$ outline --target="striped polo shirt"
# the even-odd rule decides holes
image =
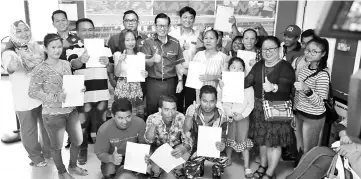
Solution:
[[[304,91],[296,91],[295,96],[295,108],[300,112],[306,115],[310,118],[317,119],[324,117],[326,110],[324,103],[324,100],[328,98],[329,86],[330,79],[327,71],[321,71],[313,77],[309,77],[305,82],[304,80],[309,76],[316,72],[316,70],[312,69],[311,70],[309,66],[304,68],[299,72],[297,81],[301,82],[302,80],[313,92],[311,96],[307,96]]]
[[[110,99],[110,94],[108,88],[108,76],[107,69],[106,67],[96,68],[86,68],[86,64],[82,64],[84,65],[80,68],[73,71],[74,76],[75,75],[84,75],[84,85],[86,89],[84,97],[84,103],[106,101]],[[79,58],[77,54],[73,54],[67,56],[68,61],[71,62],[71,60]],[[85,47],[81,47],[77,44],[71,47],[67,50],[72,50],[76,48],[83,48]],[[114,63],[110,61],[109,63]]]

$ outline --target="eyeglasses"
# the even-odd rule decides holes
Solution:
[[[161,28],[165,29],[168,29],[170,27],[167,25],[157,25],[155,26],[159,29],[163,29]]]
[[[280,47],[276,47],[274,48],[262,49],[262,52],[265,53],[270,52],[271,53],[276,52],[274,51]]]
[[[322,53],[322,51],[318,51],[312,50],[311,52],[311,50],[307,48],[304,50],[305,54],[311,54],[312,56],[316,56],[318,53]]]
[[[134,19],[130,20],[131,19],[125,19],[124,22],[127,23],[135,23],[139,20]]]

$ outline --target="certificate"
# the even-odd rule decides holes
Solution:
[[[204,75],[206,71],[206,65],[200,62],[192,61],[189,64],[188,73],[186,82],[185,86],[196,89],[200,89],[203,85],[203,82],[199,80],[200,75]]]
[[[141,71],[144,71],[145,69],[145,55],[143,54],[138,54],[136,55],[127,55],[125,61],[127,65],[127,82],[145,82],[145,78],[141,75]]]
[[[244,60],[246,68],[246,74],[248,74],[252,68],[253,66],[256,62],[256,55],[258,55],[254,52],[242,50],[238,50],[237,53],[237,57],[238,57]]]
[[[233,7],[217,6],[216,18],[215,20],[214,29],[217,30],[224,32],[231,32],[232,30],[232,25],[233,24],[229,23],[229,18],[234,15],[234,9]]]
[[[245,102],[244,101],[244,73],[242,72],[231,72],[225,71],[223,72],[222,73],[222,80],[224,83],[224,85],[222,91],[222,102],[241,103]]]
[[[87,51],[87,52],[90,57],[86,64],[87,69],[88,68],[101,67],[105,67],[105,65],[101,64],[99,60],[100,57],[103,56],[108,56],[106,57],[112,56],[111,53],[109,54],[108,50],[105,49],[108,49],[104,47],[104,39],[84,39],[84,45]]]
[[[173,150],[173,148],[167,143],[166,143],[161,146],[154,152],[150,158],[150,159],[166,172],[168,173],[176,167],[184,163],[185,163],[185,161],[182,157],[178,158],[178,159],[172,156],[171,153]]]
[[[222,129],[219,127],[197,126],[199,127],[198,135],[197,148],[197,156],[211,157],[215,158],[219,158],[220,156],[220,152],[216,147],[216,142],[220,142],[221,141]]]
[[[68,107],[83,106],[84,104],[84,94],[83,90],[84,88],[84,75],[64,75],[63,78],[63,87],[65,94],[66,92],[66,97],[65,102],[62,103],[62,107]]]
[[[146,144],[141,144],[130,142],[128,141],[126,145],[125,159],[124,164],[124,169],[125,169],[141,173],[146,174],[147,169],[147,165],[145,162],[145,156],[148,155],[149,155],[150,149],[150,145]]]

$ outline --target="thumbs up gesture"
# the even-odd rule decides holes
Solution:
[[[183,47],[184,50],[188,50],[190,47],[189,42],[188,44],[186,40],[184,40]]]
[[[274,85],[270,82],[269,81],[267,77],[265,77],[265,83],[263,84],[263,88],[265,92],[270,92],[274,90]]]
[[[117,147],[115,147],[114,151],[111,157],[111,162],[115,165],[120,165],[122,161],[122,156],[123,158],[122,154],[118,154]]]
[[[153,59],[155,63],[157,63],[161,62],[161,56],[159,55],[159,51],[157,47],[154,55],[153,58]]]
[[[119,59],[120,61],[124,61],[126,58],[126,50],[124,50],[123,53],[120,54]]]

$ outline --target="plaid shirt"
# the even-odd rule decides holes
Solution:
[[[221,107],[217,107],[215,108],[215,112],[213,117],[207,124],[204,119],[204,115],[202,113],[201,107],[198,103],[196,106],[195,115],[192,117],[193,125],[192,129],[188,132],[185,133],[187,137],[192,139],[193,146],[192,147],[193,149],[191,153],[195,152],[197,147],[198,130],[198,126],[202,126],[221,127],[222,129],[222,140],[225,144],[227,137],[228,125],[227,121],[227,117],[224,113]],[[188,109],[193,106],[191,105],[187,110],[186,114],[188,114]]]
[[[188,145],[192,148],[192,139],[184,134],[183,125],[184,125],[185,117],[182,113],[177,112],[175,117],[172,122],[171,126],[168,131],[166,125],[162,119],[160,124],[156,126],[156,133],[154,141],[150,141],[145,137],[146,142],[151,144],[155,143],[157,147],[163,145],[161,144],[167,143],[172,147],[174,147],[183,143]],[[162,118],[161,114],[159,112],[149,116],[146,122],[146,130],[145,135],[149,129],[152,125],[156,125],[152,122],[157,118]]]

